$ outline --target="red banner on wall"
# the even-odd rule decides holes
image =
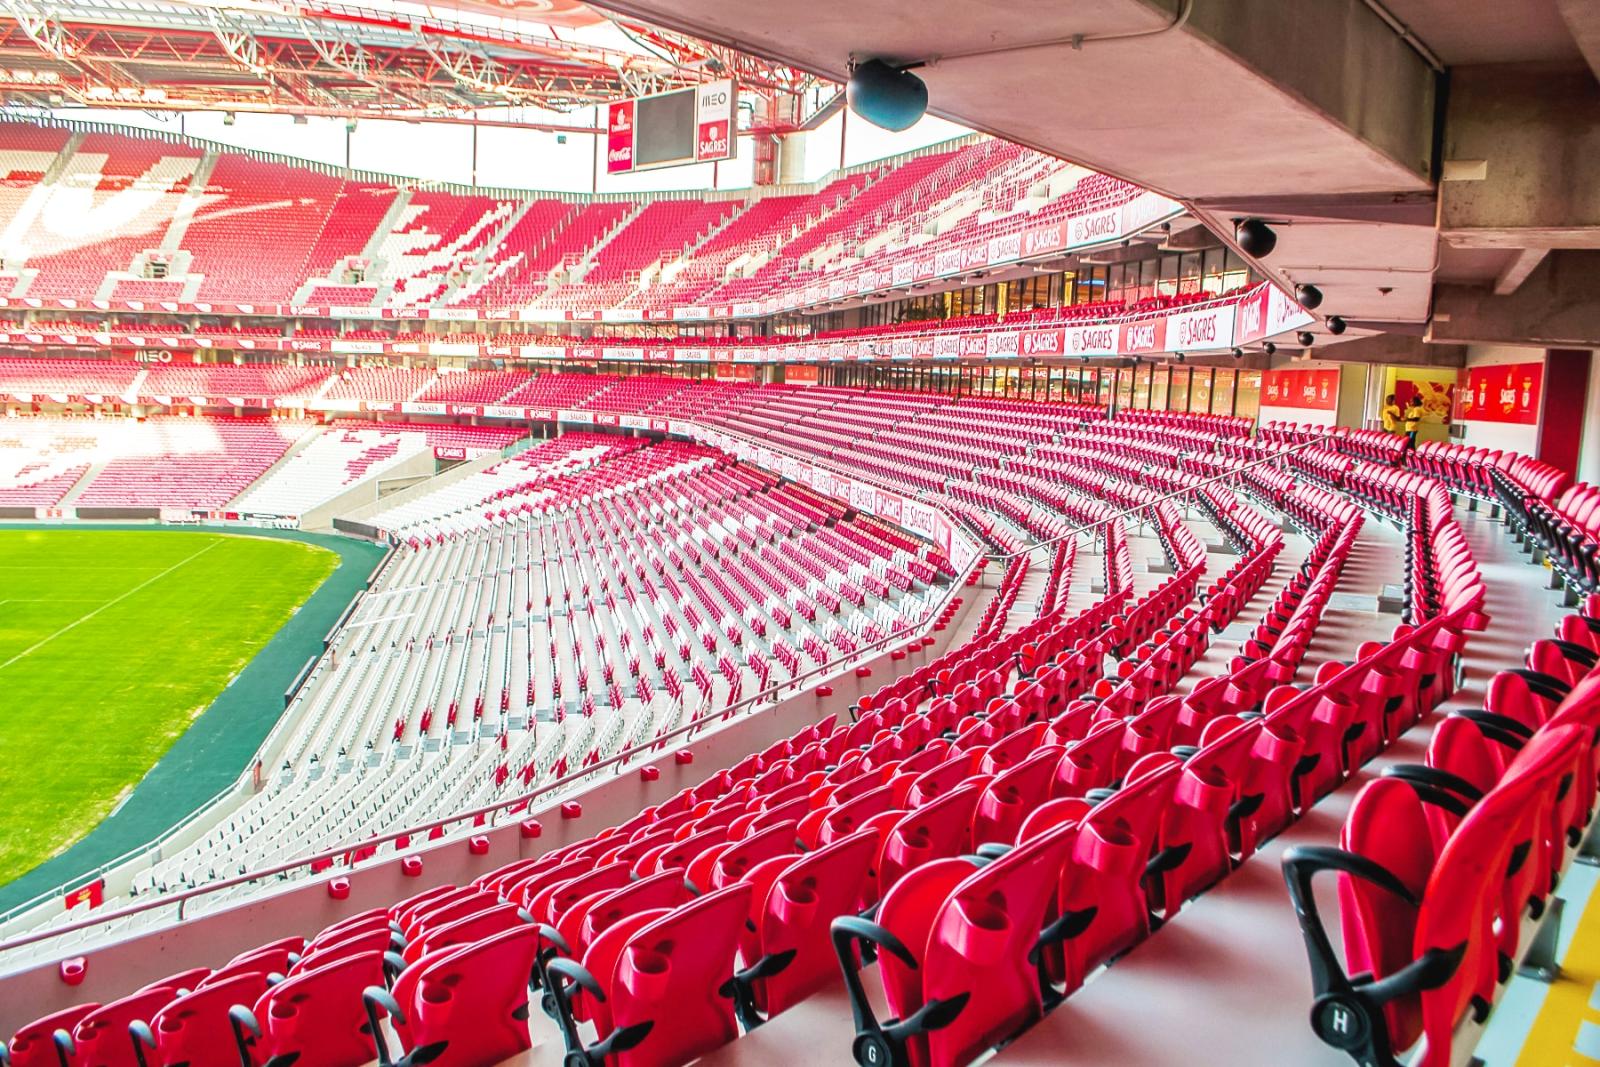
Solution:
[[[86,904],[91,908],[98,907],[103,903],[104,897],[105,882],[104,878],[99,878],[87,884],[76,888],[64,894],[64,904],[67,909]]]
[[[607,173],[624,173],[632,171],[634,164],[634,100],[611,102],[608,106],[607,140]]]
[[[1538,422],[1544,366],[1541,362],[1472,367],[1467,370],[1465,385],[1456,390],[1456,416],[1459,420],[1533,425]]]
[[[1339,368],[1288,368],[1268,371],[1263,376],[1260,402],[1262,406],[1283,407],[1316,410],[1334,410],[1338,404]]]

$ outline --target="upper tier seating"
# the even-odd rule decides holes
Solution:
[[[328,372],[318,368],[254,364],[172,364],[155,365],[140,384],[137,395],[142,398],[174,398],[180,402],[187,397],[226,398],[244,399],[253,406],[264,400],[269,407],[279,397],[308,396],[319,387]]]
[[[129,272],[142,252],[160,251],[178,272],[171,279],[120,278],[107,290],[112,299],[270,305],[505,308],[532,305],[564,311],[622,307],[649,311],[750,301],[802,289],[843,271],[883,272],[942,250],[978,246],[1033,225],[1119,204],[1139,194],[1136,188],[999,141],[978,139],[836,177],[814,192],[786,190],[752,200],[730,197],[573,201],[544,197],[508,199],[433,189],[401,189],[178,142],[109,133],[88,133],[70,153],[67,132],[9,123],[0,132],[0,164],[11,167],[0,201],[8,247],[26,262],[10,294],[83,304],[99,294],[110,272]],[[365,260],[359,284],[343,268],[353,260]],[[190,188],[197,174],[205,174],[204,188]]]
[[[220,154],[202,196],[202,201],[183,237],[181,247],[193,253],[192,271],[205,276],[198,293],[200,300],[237,303],[289,303],[298,288],[312,273],[310,259],[343,185],[341,178],[242,156]]]
[[[422,369],[410,370],[382,367],[359,367],[340,372],[323,395],[329,399],[354,399],[393,404],[415,399],[421,393],[433,382],[436,376],[434,371]]]
[[[130,362],[102,360],[50,358],[0,358],[0,392],[19,397],[48,396],[97,396],[115,398],[128,393],[141,369],[140,365]]]
[[[84,302],[95,296],[108,271],[127,271],[138,253],[160,246],[201,159],[201,151],[188,145],[92,133],[85,137],[49,186],[36,186],[34,193],[7,221],[5,240],[26,258],[26,267],[38,271],[26,290],[26,296],[47,299],[69,298]]]

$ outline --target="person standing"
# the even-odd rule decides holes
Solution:
[[[1399,433],[1402,416],[1402,411],[1395,394],[1391,393],[1385,398],[1384,405],[1381,411],[1382,427],[1386,433]]]
[[[1404,414],[1404,426],[1408,440],[1412,448],[1415,448],[1418,429],[1422,420],[1424,408],[1423,402],[1420,394],[1415,394],[1409,401]]]

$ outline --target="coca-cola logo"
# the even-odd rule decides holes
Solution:
[[[1115,341],[1115,329],[1111,327],[1087,328],[1077,332],[1074,339],[1074,350],[1079,352],[1102,351],[1110,351],[1114,349]]]
[[[1072,221],[1074,242],[1084,242],[1113,237],[1118,233],[1118,216],[1114,213],[1102,213],[1097,215],[1083,216]]]
[[[1178,344],[1184,347],[1208,343],[1216,344],[1218,333],[1216,315],[1209,315],[1198,319],[1180,319],[1178,325]]]
[[[608,161],[615,163],[625,163],[631,161],[632,147],[612,148],[608,154]]]

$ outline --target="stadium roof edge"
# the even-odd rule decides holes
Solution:
[[[974,143],[991,136],[977,131],[850,166],[830,170],[813,182],[751,187],[741,189],[651,190],[611,193],[579,193],[529,188],[477,186],[339,166],[281,153],[262,151],[183,134],[106,122],[63,118],[55,115],[30,115],[0,109],[0,124],[31,125],[64,129],[76,134],[110,134],[193,146],[202,150],[231,153],[356,181],[385,182],[404,189],[446,192],[459,195],[523,199],[533,197],[576,203],[630,201],[646,198],[657,200],[727,200],[816,193],[832,181]],[[398,117],[386,121],[405,121]]]

